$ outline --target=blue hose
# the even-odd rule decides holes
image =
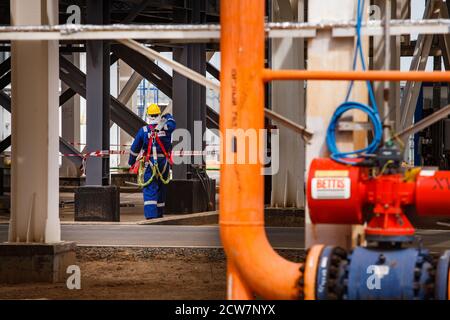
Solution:
[[[345,101],[338,107],[333,115],[327,130],[327,135],[326,142],[331,155],[330,156],[332,159],[338,162],[351,165],[355,165],[356,161],[351,161],[351,159],[359,158],[366,154],[371,154],[375,153],[381,143],[383,134],[383,126],[379,114],[372,87],[370,81],[366,81],[370,100],[372,107],[358,102],[349,101],[353,86],[354,81],[351,81],[347,93]],[[356,109],[366,113],[373,125],[374,138],[370,144],[365,148],[349,152],[340,152],[336,144],[336,130],[337,124],[341,116],[346,112],[353,109]],[[356,30],[357,40],[353,60],[353,70],[356,70],[358,55],[360,58],[363,71],[367,70],[361,40],[361,27],[365,0],[358,0]]]

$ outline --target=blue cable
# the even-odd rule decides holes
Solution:
[[[357,163],[350,160],[352,159],[359,158],[366,154],[372,154],[376,152],[382,140],[383,132],[383,128],[372,88],[370,81],[366,81],[370,102],[373,107],[357,102],[349,101],[353,86],[354,81],[351,81],[347,92],[345,102],[338,107],[333,115],[327,130],[326,142],[331,155],[330,156],[333,160],[345,164],[354,165]],[[366,113],[373,125],[374,137],[371,143],[365,148],[349,152],[340,152],[336,144],[336,127],[341,116],[346,112],[353,109],[356,109]],[[360,57],[362,70],[367,71],[361,39],[361,27],[365,0],[358,0],[357,10],[356,33],[357,38],[355,50],[353,58],[353,70],[356,70],[358,56]]]

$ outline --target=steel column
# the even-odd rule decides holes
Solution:
[[[109,150],[110,144],[110,138],[109,136],[110,128],[109,124],[110,120],[110,48],[109,42],[98,40],[88,41],[86,45],[86,63],[87,67],[86,88],[87,105],[86,120],[86,135],[87,151],[92,152],[98,150]],[[86,164],[86,185],[109,185],[109,157],[88,157]],[[110,5],[109,0],[99,0],[87,2],[87,23],[100,25],[109,23]]]
[[[400,82],[389,82],[389,104],[390,108],[389,115],[389,119],[394,130],[400,122]],[[373,38],[373,69],[380,70],[384,68],[385,60],[385,42],[384,36],[377,36]],[[400,70],[400,45],[401,36],[394,36],[390,38],[391,58],[389,68],[391,70]],[[394,18],[406,19],[409,13],[407,1],[403,0],[391,1],[391,13]],[[375,96],[380,113],[382,116],[384,113],[384,82],[373,82]],[[377,0],[374,4],[380,7],[383,16],[380,18],[384,18],[386,11],[386,0]]]
[[[199,134],[203,135],[206,129],[206,89],[202,86],[174,71],[172,84],[173,92],[172,98],[173,102],[173,113],[177,123],[177,127],[187,129],[191,134],[191,151],[202,151],[205,147],[205,143],[202,138],[193,136]],[[173,59],[187,67],[203,75],[206,75],[206,48],[205,44],[189,44],[173,48]],[[199,1],[192,1],[190,9],[190,18],[187,11],[183,10],[178,13],[177,22],[190,22],[195,24],[204,22],[204,3]],[[189,165],[183,164],[173,167],[173,177],[176,179],[185,179],[189,177]],[[203,164],[203,160],[202,156],[192,156],[190,162],[194,164]],[[200,124],[199,128],[195,127],[194,122]]]
[[[422,82],[416,82],[408,81],[404,89],[404,93],[401,101],[400,110],[402,115],[400,124],[398,129],[404,129],[412,124],[415,109],[421,85]],[[433,35],[426,35],[420,34],[417,40],[413,59],[411,63],[410,71],[420,71],[425,69],[433,39]],[[434,19],[440,16],[440,11],[439,0],[428,0],[424,15],[424,19]]]
[[[74,97],[61,104],[61,124],[62,130],[61,134],[63,139],[69,142],[79,142],[80,138],[80,103],[79,96],[75,96],[75,92],[69,88],[66,84],[62,82],[61,87],[64,92],[60,97],[60,102],[70,96]],[[80,168],[72,161],[71,157],[67,157],[63,156],[62,160],[62,164],[60,168],[60,176],[77,177],[80,173]],[[79,65],[79,53],[74,53],[69,57],[75,65]],[[73,148],[78,151],[77,147]]]
[[[284,126],[279,126],[279,134],[280,150],[279,155],[273,155],[279,157],[279,171],[272,176],[271,207],[284,207],[304,208],[305,200],[304,192],[305,152],[305,145],[303,139],[295,132]],[[298,124],[305,125],[305,96],[304,81],[275,82],[271,84],[271,109]],[[272,39],[272,69],[304,69],[304,39],[287,38],[283,39]],[[304,0],[297,1],[279,0],[272,2],[272,16],[273,22],[280,21],[304,21]],[[295,5],[298,1],[298,6],[292,6],[291,2]]]
[[[12,115],[12,170],[11,193],[11,217],[9,237],[9,242],[27,242],[52,243],[60,241],[60,226],[58,204],[59,183],[58,176],[58,41],[12,41],[12,103],[14,111]],[[45,0],[11,1],[11,21],[16,25],[48,25],[57,24],[58,16],[58,0]]]

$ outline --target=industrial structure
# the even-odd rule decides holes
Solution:
[[[227,260],[227,299],[419,299],[450,299],[450,251],[435,253],[416,243],[414,224],[431,217],[450,218],[450,28],[450,5],[444,0],[244,0],[40,0],[18,1],[0,1],[0,96],[2,127],[0,149],[4,158],[1,178],[2,201],[11,204],[8,241],[0,244],[0,282],[64,281],[66,267],[75,263],[76,244],[62,237],[58,206],[60,189],[68,180],[74,182],[74,222],[120,222],[120,193],[132,185],[139,194],[140,180],[126,169],[130,143],[140,128],[147,126],[142,112],[148,103],[158,103],[176,118],[177,126],[194,137],[186,142],[181,134],[175,139],[173,157],[186,161],[173,165],[165,210],[174,215],[215,211],[217,191],[220,233]],[[295,262],[284,259],[275,251],[266,234],[264,220],[268,210],[280,216],[291,214],[304,217],[306,259]],[[214,178],[205,162],[205,152],[220,140],[220,174]],[[37,258],[47,261],[43,264],[35,263]]]

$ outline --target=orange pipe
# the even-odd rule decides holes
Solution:
[[[227,300],[252,300],[254,297],[250,289],[245,283],[238,271],[233,262],[228,261],[227,266]]]
[[[240,292],[239,297],[248,297],[248,294],[234,286],[243,284],[259,296],[268,299],[297,299],[300,289],[296,286],[300,276],[300,264],[287,261],[276,253],[270,244],[265,233],[263,207],[264,181],[261,172],[262,164],[228,164],[222,161],[220,185],[220,222],[222,243],[228,259],[229,274],[239,274],[241,283],[233,282],[227,291]],[[227,129],[254,129],[259,130],[264,128],[264,84],[263,80],[265,31],[264,30],[264,0],[228,0],[221,2],[221,93],[220,128],[222,135],[221,144],[223,159],[234,155],[233,149],[228,147]],[[247,143],[245,150],[250,151]]]
[[[450,299],[450,271],[449,269],[447,281],[448,281],[448,289],[447,296],[449,301]]]
[[[413,71],[342,71],[333,71],[325,70],[321,71],[307,70],[276,70],[264,69],[263,74],[264,81],[267,82],[274,80],[335,80],[384,81],[405,81],[428,82],[450,82],[450,72],[443,72],[439,71],[435,72]]]
[[[304,277],[304,300],[315,300],[316,296],[316,284],[317,272],[319,263],[320,255],[325,245],[315,245],[310,248],[309,252],[308,252],[305,264]]]

